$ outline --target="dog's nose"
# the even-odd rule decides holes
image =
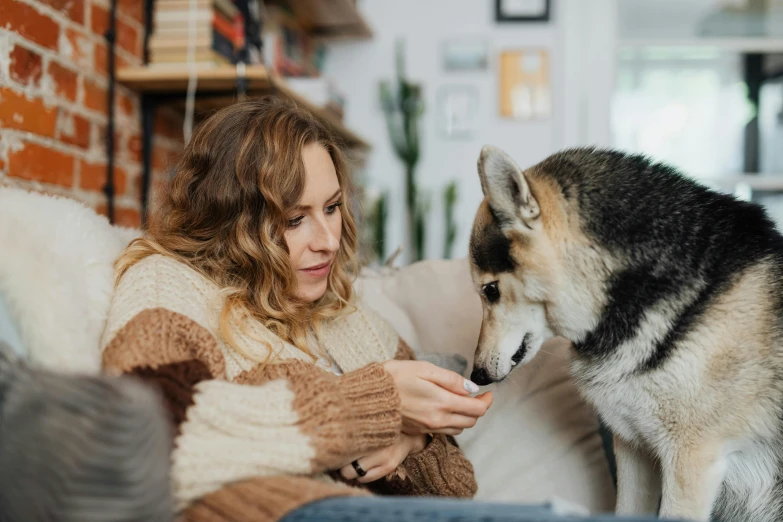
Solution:
[[[491,384],[492,382],[488,372],[484,368],[474,367],[470,377],[471,381],[481,386]]]

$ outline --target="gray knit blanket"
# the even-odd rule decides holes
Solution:
[[[44,522],[168,521],[173,519],[170,496],[169,461],[171,434],[157,395],[149,389],[128,378],[66,376],[31,368],[0,342],[0,521]]]

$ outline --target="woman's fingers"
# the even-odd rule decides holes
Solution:
[[[368,472],[372,468],[380,464],[379,458],[373,459],[373,456],[378,454],[377,453],[366,457],[360,458],[355,461],[363,471]],[[341,476],[347,480],[353,480],[361,478],[352,463],[341,468],[340,472]]]
[[[340,469],[340,475],[345,479],[350,481],[358,478],[358,474],[354,469],[351,464],[350,464]]]
[[[377,466],[372,468],[367,471],[366,475],[357,479],[358,483],[368,483],[373,482],[380,479],[384,477],[393,471],[393,469],[389,469],[388,466],[382,465],[384,466]]]
[[[446,435],[450,435],[454,436],[459,435],[464,431],[460,428],[456,428],[448,427],[447,428],[443,428],[439,429],[431,430],[431,433],[437,433]]]
[[[455,394],[462,395],[468,395],[479,391],[479,386],[455,372],[442,368],[430,363],[423,363],[426,365],[419,376],[424,379],[436,384],[441,387]]]
[[[447,405],[448,410],[454,414],[477,418],[483,416],[488,409],[491,403],[491,396],[490,398],[490,402],[483,398],[464,397],[458,396],[452,396]]]

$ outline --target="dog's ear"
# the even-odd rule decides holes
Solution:
[[[532,193],[523,172],[510,156],[497,147],[487,145],[482,148],[478,162],[478,171],[483,192],[488,199],[490,207],[500,221],[502,226],[511,226],[521,222],[527,229],[532,229],[534,223],[540,215],[540,208]]]

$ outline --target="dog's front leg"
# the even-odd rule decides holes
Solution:
[[[660,476],[656,469],[655,461],[652,457],[642,450],[633,446],[615,435],[613,444],[617,466],[617,493],[616,514],[626,515],[657,514],[661,491],[661,483]]]
[[[685,519],[708,522],[727,469],[727,462],[718,445],[704,443],[687,448],[678,448],[675,454],[661,459],[663,490],[660,518]]]

